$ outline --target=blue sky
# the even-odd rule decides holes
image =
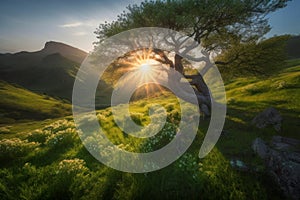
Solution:
[[[96,28],[101,22],[114,20],[117,15],[123,11],[127,5],[141,2],[141,0],[124,0],[120,1],[106,0],[54,0],[50,1],[42,0],[1,0],[0,7],[0,52],[15,52],[23,50],[30,51],[34,51],[43,48],[45,42],[50,40],[63,42],[82,49],[86,51],[92,50],[92,43],[97,40],[94,32]],[[273,28],[267,36],[286,34],[300,34],[300,0],[295,0],[288,3],[287,7],[274,13],[269,15],[270,23]]]

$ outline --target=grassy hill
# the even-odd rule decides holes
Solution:
[[[287,46],[286,48],[289,59],[293,59],[300,58],[300,52],[299,48],[300,44],[300,35],[296,36],[292,36],[287,42]]]
[[[13,85],[3,81],[0,81],[0,97],[1,95],[0,106],[1,114],[0,119],[0,123],[11,123],[22,120],[39,120],[49,118],[55,118],[71,114],[71,106],[70,104],[54,98],[45,95],[34,93],[19,86],[15,84]]]
[[[222,153],[228,157],[237,157],[250,164],[255,162],[251,147],[252,141],[257,137],[263,138],[265,141],[269,141],[273,135],[279,135],[293,138],[300,139],[300,133],[297,131],[300,127],[299,123],[300,115],[300,106],[299,102],[300,96],[300,59],[296,60],[290,60],[287,62],[285,67],[278,71],[274,71],[272,76],[268,77],[254,78],[238,78],[226,84],[227,102],[227,116],[224,128],[225,131],[228,132],[228,136],[221,138],[218,143],[218,146]],[[264,129],[258,129],[251,125],[251,121],[256,115],[268,107],[274,107],[279,111],[283,118],[281,132],[277,133],[272,126]]]
[[[197,156],[208,125],[209,121],[201,121],[196,139],[186,153],[171,165],[161,170],[145,174],[135,174],[119,172],[103,165],[94,159],[86,150],[77,134],[72,118],[68,117],[54,121],[47,121],[30,124],[18,124],[13,127],[2,127],[2,130],[8,130],[6,134],[1,134],[0,147],[0,159],[2,164],[0,168],[0,199],[7,199],[102,199],[259,199],[282,199],[284,196],[266,172],[263,163],[251,150],[251,144],[254,138],[259,137],[268,140],[274,135],[281,135],[296,138],[300,138],[298,131],[300,114],[299,96],[300,92],[300,60],[292,60],[287,63],[285,68],[275,72],[272,77],[258,78],[239,78],[226,83],[228,110],[224,130],[226,134],[221,137],[216,146],[208,156],[201,160]],[[168,140],[173,137],[169,130],[175,130],[178,120],[178,105],[175,97],[166,93],[162,96],[134,102],[129,106],[133,120],[140,124],[147,124],[149,120],[147,107],[151,104],[162,104],[166,109],[168,114],[166,127],[159,134]],[[142,151],[145,146],[149,147],[153,150],[163,144],[151,139],[143,139],[137,140],[124,134],[113,121],[110,108],[96,111],[99,121],[109,138],[117,145],[124,143],[123,147],[133,151]],[[271,127],[259,130],[249,123],[257,113],[270,106],[274,107],[279,110],[283,118],[282,130],[279,134]],[[245,172],[234,169],[230,164],[231,159],[239,159],[254,170]],[[21,134],[16,133],[25,127],[26,131]]]

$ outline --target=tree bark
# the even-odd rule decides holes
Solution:
[[[178,54],[176,54],[175,57],[174,61],[175,61],[174,67],[175,65],[175,70],[182,74],[183,75],[184,75],[183,71],[183,67],[182,62],[183,57]]]
[[[203,112],[205,116],[210,116],[211,101],[210,96],[210,91],[201,74],[193,75],[184,75],[183,66],[182,61],[183,57],[177,54],[175,54],[174,62],[174,66],[175,70],[182,74],[185,78],[190,79],[192,80],[188,82],[190,83],[190,84],[195,86],[194,89],[198,102],[199,107],[201,112]],[[191,97],[190,96],[194,94],[186,94],[179,97],[191,103],[196,103],[191,101]],[[175,85],[179,87],[180,84],[186,84],[184,83],[180,83],[180,78],[176,80],[179,82]]]

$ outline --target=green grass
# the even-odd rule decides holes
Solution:
[[[0,106],[1,113],[0,120],[0,124],[8,124],[17,121],[39,120],[49,118],[56,118],[61,116],[65,116],[71,114],[71,108],[70,104],[64,102],[45,95],[38,94],[25,89],[21,87],[16,85],[12,85],[3,81],[0,81],[0,97],[1,95]]]
[[[191,147],[181,158],[169,166],[159,171],[143,174],[122,173],[104,166],[93,158],[82,145],[75,130],[71,118],[67,120],[63,119],[26,134],[20,141],[15,139],[1,140],[0,147],[3,154],[5,147],[9,147],[0,158],[3,163],[0,169],[1,186],[0,191],[0,196],[7,199],[23,198],[28,199],[47,199],[60,198],[67,199],[72,198],[97,199],[101,198],[106,199],[186,199],[211,198],[226,199],[230,198],[237,199],[264,199],[270,188],[263,185],[261,174],[251,175],[236,171],[230,165],[228,161],[216,147],[206,158],[200,160],[197,156],[204,134],[202,129],[198,130],[198,135]],[[115,141],[135,144],[129,148],[137,148],[146,141],[132,141],[132,138],[124,137],[121,131],[113,123],[104,128],[108,131],[115,127],[115,131],[110,133],[110,138]],[[97,112],[102,115],[109,115],[110,109]],[[162,99],[156,99],[153,103],[162,101]]]
[[[300,135],[295,131],[295,127],[299,127],[300,107],[299,98],[300,100],[300,62],[296,62],[297,66],[288,67],[280,71],[279,73],[267,78],[239,78],[226,85],[228,105],[228,116],[237,116],[243,121],[249,123],[257,113],[268,107],[273,107],[279,110],[283,117],[282,132],[278,134],[289,137],[300,138]]]
[[[282,194],[271,178],[266,173],[263,162],[255,155],[251,149],[252,142],[256,137],[260,137],[267,141],[274,135],[279,135],[296,138],[300,138],[298,131],[300,114],[299,96],[300,61],[295,60],[287,62],[287,67],[276,72],[273,76],[265,78],[238,78],[226,84],[228,107],[224,130],[226,134],[221,137],[213,150],[203,159],[198,159],[198,154],[209,123],[208,120],[201,121],[197,135],[193,143],[186,153],[176,161],[167,167],[154,172],[142,174],[123,173],[107,167],[100,163],[90,155],[83,145],[75,129],[72,117],[33,122],[26,122],[13,124],[2,127],[5,133],[0,134],[0,159],[1,163],[0,172],[0,199],[7,199],[167,199],[280,199],[284,198]],[[159,148],[167,143],[169,138],[160,143],[153,143],[153,139],[138,139],[123,133],[114,121],[110,108],[97,110],[97,117],[107,136],[115,145],[126,144],[121,148],[136,152],[142,152]],[[131,118],[138,124],[146,126],[150,121],[148,114],[149,108],[153,105],[158,104],[163,106],[167,112],[167,126],[177,126],[180,119],[179,105],[177,99],[169,93],[164,93],[164,95],[134,102],[130,104]],[[250,123],[257,113],[270,106],[274,107],[279,110],[283,118],[282,131],[278,133],[271,127],[263,129],[257,129]],[[252,170],[244,172],[233,168],[230,164],[231,159],[242,160]],[[47,105],[53,103],[47,101],[40,107],[50,112]],[[171,137],[171,133],[164,129],[159,134]],[[26,109],[32,108],[28,101],[24,103]],[[16,90],[15,87],[6,89]],[[43,98],[37,95],[36,99]]]
[[[253,153],[251,146],[252,142],[256,137],[260,137],[268,142],[273,135],[278,135],[300,139],[300,135],[298,131],[300,115],[300,105],[299,101],[300,97],[300,60],[292,60],[287,62],[287,67],[275,72],[274,75],[266,78],[239,78],[230,82],[226,86],[228,105],[227,116],[224,129],[227,134],[226,136],[220,138],[217,146],[227,158],[238,158],[250,165],[257,163],[257,157]],[[251,125],[251,121],[256,115],[267,107],[274,107],[279,111],[283,118],[282,125],[282,129],[280,132],[276,132],[273,127],[268,127],[264,129],[258,129]]]

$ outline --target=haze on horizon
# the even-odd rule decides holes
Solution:
[[[14,0],[5,0],[1,2],[0,13],[0,53],[12,53],[20,51],[34,51],[42,49],[46,41],[53,41],[62,42],[73,46],[88,52],[93,49],[93,42],[98,41],[94,32],[99,24],[105,21],[112,21],[130,4],[139,4],[143,0],[125,0],[121,1],[101,0],[91,0],[87,1],[75,0],[71,2],[66,0],[41,1],[35,0],[22,1]],[[273,29],[265,36],[270,37],[274,35],[289,34],[300,35],[300,25],[299,21],[300,17],[300,1],[293,1],[288,3],[287,7],[280,10],[267,16]]]

